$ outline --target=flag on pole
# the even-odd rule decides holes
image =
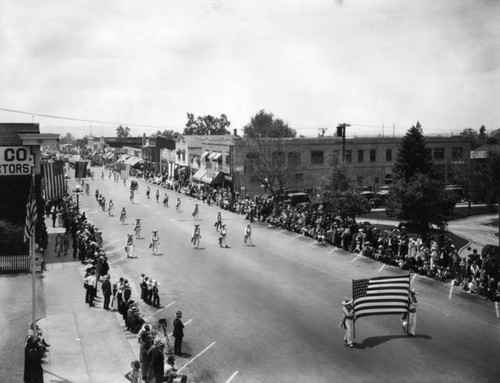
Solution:
[[[77,179],[82,178],[86,178],[87,172],[87,167],[88,161],[76,161],[75,166],[75,178]]]
[[[129,163],[125,164],[126,163],[120,163],[120,175],[122,180],[127,180],[129,175],[130,168],[130,164]]]
[[[354,312],[357,318],[374,315],[400,314],[408,312],[408,302],[410,283],[410,274],[402,276],[380,277],[365,279],[353,280],[353,298]]]
[[[24,236],[24,242],[28,242],[34,233],[36,223],[38,218],[37,213],[37,207],[34,186],[34,180],[33,180],[30,187],[30,190],[26,207],[26,220]]]
[[[57,161],[53,162],[49,162],[42,164],[42,171],[45,199],[47,201],[63,197],[66,193],[66,183],[64,177],[64,165],[63,161]]]

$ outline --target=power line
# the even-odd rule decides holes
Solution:
[[[150,125],[132,124],[121,122],[115,122],[95,120],[70,117],[59,116],[23,111],[4,108],[0,108],[0,111],[15,113],[28,115],[40,117],[56,119],[74,121],[92,123],[111,125],[116,125],[114,126],[123,125],[129,127],[154,128],[155,129],[168,129],[168,126]]]

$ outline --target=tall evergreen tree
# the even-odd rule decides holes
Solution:
[[[397,179],[401,179],[409,180],[410,178],[418,173],[431,176],[433,163],[430,152],[427,149],[422,129],[420,124],[418,121],[417,124],[409,129],[402,141],[397,157],[394,169],[395,174]]]

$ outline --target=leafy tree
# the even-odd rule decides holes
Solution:
[[[194,117],[194,114],[190,113],[187,113],[188,121],[185,126],[183,133],[185,135],[227,135],[231,133],[227,129],[231,124],[224,113],[218,118],[210,115]]]
[[[162,137],[173,139],[175,138],[175,134],[176,135],[179,133],[172,130],[166,130],[166,128],[163,132],[159,130],[156,133],[152,134],[152,136],[157,137],[161,136]]]
[[[417,173],[408,179],[401,178],[396,180],[391,186],[386,209],[386,214],[390,216],[403,220],[407,220],[416,225],[422,234],[428,232],[430,224],[434,224],[440,227],[445,227],[445,214],[448,214],[453,206],[453,201],[448,200],[445,194],[441,183],[427,175],[421,173]]]
[[[124,127],[120,125],[116,130],[116,134],[119,139],[130,137],[130,130],[128,127]]]
[[[332,186],[326,186],[322,194],[323,196],[323,201],[325,205],[325,209],[345,219],[350,218],[355,219],[356,215],[361,215],[367,213],[371,210],[370,205],[368,200],[354,190],[350,189],[344,190],[340,190]]]
[[[482,145],[482,143],[479,139],[479,132],[471,128],[466,128],[461,132],[460,132],[459,136],[469,138],[471,139],[471,149],[473,150],[477,148]]]
[[[295,130],[291,128],[281,119],[277,118],[276,119],[272,113],[267,113],[263,110],[260,110],[256,115],[252,117],[250,123],[246,125],[243,130],[244,132],[244,138],[295,138],[297,134]]]
[[[403,138],[399,150],[396,160],[394,170],[396,178],[398,179],[402,178],[408,180],[418,173],[426,175],[431,175],[433,162],[430,153],[427,149],[421,126],[418,121],[416,125],[411,127]]]
[[[486,139],[486,127],[483,125],[482,125],[479,130],[479,139],[483,140]]]

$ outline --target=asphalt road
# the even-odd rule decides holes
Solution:
[[[315,244],[313,240],[258,222],[253,224],[254,247],[243,245],[244,217],[222,210],[223,220],[227,225],[229,249],[221,249],[217,242],[217,233],[213,226],[218,209],[183,195],[180,213],[173,206],[178,193],[160,188],[161,193],[168,192],[171,207],[167,208],[153,199],[156,187],[151,188],[151,200],[145,197],[146,186],[142,182],[134,204],[130,204],[128,188],[111,180],[95,178],[90,196],[80,195],[80,204],[88,216],[103,232],[114,279],[122,275],[131,281],[135,298],[139,297],[139,279],[142,272],[161,282],[160,293],[164,309],[156,311],[146,306],[143,310],[151,321],[167,317],[170,328],[176,310],[183,310],[186,325],[183,351],[186,355],[176,363],[196,382],[289,382],[294,381],[327,382],[412,382],[432,381],[441,382],[476,382],[497,381],[500,371],[497,361],[500,350],[500,335],[498,306],[443,284],[418,276],[413,279],[413,285],[420,292],[418,312],[417,338],[408,338],[402,330],[398,316],[367,317],[356,322],[356,345],[354,349],[343,347],[343,333],[337,326],[341,318],[341,300],[351,294],[351,279],[400,274],[400,270],[364,259],[356,255]],[[126,207],[128,215],[127,225],[121,225],[118,219],[100,211],[93,195],[96,187],[115,202],[117,216],[122,206]],[[132,232],[134,218],[141,218],[145,239],[136,241],[136,259],[127,259],[122,248],[127,234]],[[194,203],[200,203],[201,249],[193,249],[190,242],[194,221],[191,214]],[[148,248],[151,230],[159,230],[161,255],[153,256]]]

